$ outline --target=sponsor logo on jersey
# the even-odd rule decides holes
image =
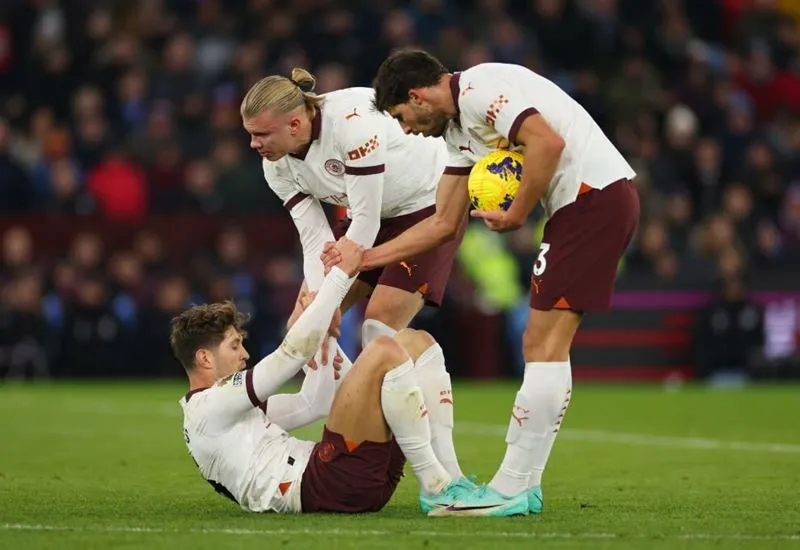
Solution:
[[[379,147],[378,136],[374,135],[368,142],[361,146],[352,150],[347,153],[349,160],[353,161],[361,159],[369,155]]]
[[[458,145],[458,150],[461,152],[468,151],[473,154],[475,153],[472,149],[471,145],[471,141],[468,141],[468,143],[466,146],[462,145]]]
[[[495,98],[487,110],[485,120],[487,124],[494,128],[496,123],[497,117],[505,104],[509,103],[509,99],[502,94]]]

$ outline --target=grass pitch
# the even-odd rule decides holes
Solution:
[[[0,548],[31,550],[41,548],[214,548],[360,548],[457,548],[469,549],[522,547],[587,548],[800,548],[800,398],[797,386],[765,387],[719,391],[691,387],[671,392],[655,386],[594,386],[579,383],[545,477],[545,514],[523,518],[425,518],[417,509],[415,481],[409,471],[390,504],[381,513],[362,516],[307,515],[288,516],[247,514],[217,494],[200,478],[183,444],[178,400],[186,386],[173,382],[0,384]],[[456,385],[456,444],[463,468],[487,482],[502,459],[506,421],[517,383],[475,384]],[[320,429],[301,430],[302,437],[317,438]]]

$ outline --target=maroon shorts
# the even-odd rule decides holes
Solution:
[[[455,239],[405,261],[360,273],[358,279],[374,288],[379,284],[412,292],[420,292],[428,305],[441,305],[454,260],[466,228],[466,223],[463,223]],[[435,206],[431,206],[415,212],[392,218],[382,219],[374,247],[396,237],[412,226],[435,213]],[[344,218],[334,226],[333,230],[337,239],[344,236],[351,223],[350,219]]]
[[[638,223],[640,212],[639,200],[636,187],[630,180],[622,179],[600,190],[584,187],[575,202],[556,211],[545,226],[540,252],[532,270],[530,300],[530,306],[537,310],[568,309],[579,312],[607,310],[610,305],[618,264],[632,238]]]
[[[301,504],[303,513],[320,512],[357,513],[374,512],[381,510],[391,498],[403,474],[405,458],[395,440],[381,443],[365,441],[356,446],[345,440],[340,434],[329,431],[326,426],[323,431],[322,439],[314,448],[301,481]]]

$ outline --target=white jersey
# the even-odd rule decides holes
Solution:
[[[292,395],[275,395],[277,390],[300,371],[321,344],[335,310],[339,307],[351,280],[335,266],[326,278],[316,298],[290,329],[280,347],[253,367],[230,375],[208,388],[191,391],[180,400],[184,415],[184,435],[187,447],[202,475],[219,492],[230,498],[248,511],[302,512],[301,482],[315,443],[292,438],[277,422],[287,429],[293,429],[314,421],[326,414],[333,397],[333,374],[331,366],[326,374],[324,367],[307,376],[303,388],[313,376],[318,383],[325,377],[329,378],[327,398],[322,390]],[[324,411],[307,415],[301,410],[310,400],[327,401]],[[319,388],[322,384],[311,382]]]
[[[180,400],[184,413],[184,435],[187,446],[203,477],[211,483],[217,491],[232,499],[245,509],[256,512],[272,511],[279,512],[301,512],[300,482],[315,443],[294,439],[277,425],[270,423],[261,407],[252,405],[244,414],[231,404],[248,399],[246,385],[251,383],[245,379],[253,374],[251,369],[239,372],[202,391],[190,392]]]
[[[449,123],[444,134],[450,156],[445,173],[466,175],[477,161],[495,149],[518,149],[517,134],[523,122],[528,116],[539,113],[564,140],[565,146],[554,176],[541,200],[548,216],[576,200],[582,185],[600,190],[619,179],[635,177],[636,173],[583,107],[551,81],[522,66],[496,63],[479,64],[454,76],[451,80],[451,91],[458,113],[457,118]]]
[[[321,95],[322,102],[312,122],[312,140],[306,151],[295,155],[288,155],[274,162],[263,159],[264,175],[270,187],[289,209],[302,198],[310,196],[330,204],[347,207],[351,211],[367,207],[379,209],[380,218],[389,218],[412,213],[435,204],[436,188],[447,159],[446,146],[441,138],[428,138],[406,134],[392,118],[375,110],[372,104],[375,92],[370,88],[349,88]],[[361,176],[382,175],[381,179],[365,182]]]

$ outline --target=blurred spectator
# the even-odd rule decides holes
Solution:
[[[149,278],[154,278],[162,275],[166,273],[168,269],[168,262],[163,241],[157,234],[151,231],[142,231],[135,236],[133,247],[144,269],[145,276]]]
[[[169,333],[171,319],[189,305],[190,298],[188,281],[180,275],[171,274],[166,276],[159,281],[154,302],[150,305],[145,306],[139,313],[134,339],[135,348],[132,354],[132,373],[149,376],[169,376],[175,374],[175,369],[180,369],[180,364],[172,357],[168,339],[163,336]]]
[[[73,240],[70,251],[70,261],[79,274],[92,274],[100,272],[104,258],[103,242],[99,234],[91,232],[85,232],[77,235]]]
[[[75,288],[75,300],[66,308],[63,326],[63,337],[59,364],[63,366],[69,366],[69,374],[73,376],[86,376],[97,377],[122,375],[126,372],[129,348],[129,337],[119,319],[115,316],[111,304],[107,282],[99,274],[85,273],[78,276]]]
[[[14,212],[24,212],[30,210],[34,205],[34,195],[29,176],[23,164],[11,155],[11,139],[10,130],[5,120],[0,117],[0,213],[6,214]]]
[[[42,283],[39,274],[31,269],[17,275],[0,300],[0,374],[10,378],[36,377],[41,378],[49,376],[52,361],[53,333],[47,323],[42,311]]]
[[[763,311],[747,298],[745,289],[741,279],[736,276],[723,281],[721,296],[701,313],[697,327],[695,342],[695,354],[698,377],[705,378],[721,371],[736,371],[743,372],[750,368],[763,341]]]
[[[87,177],[87,189],[97,204],[99,212],[108,220],[114,222],[133,222],[140,221],[148,214],[148,194],[147,183],[141,169],[126,158],[125,154],[118,149],[111,152],[107,158],[90,171]]]
[[[34,251],[32,237],[29,231],[25,228],[21,226],[11,226],[2,234],[2,256],[0,259],[0,283],[13,279],[19,275],[20,273],[33,267],[34,255]]]

